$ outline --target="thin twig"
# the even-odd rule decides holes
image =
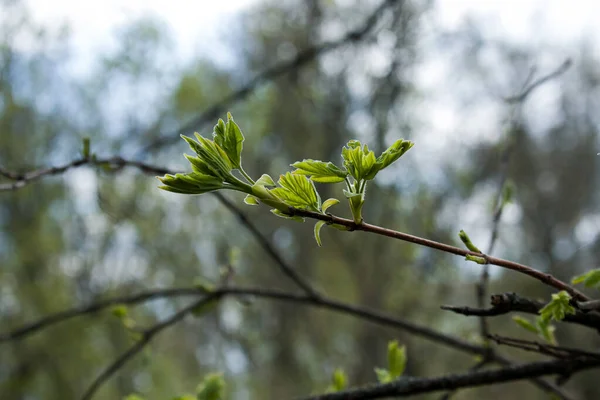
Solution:
[[[538,87],[549,81],[558,77],[567,71],[571,67],[572,63],[571,59],[566,59],[557,69],[550,73],[536,80],[527,86],[519,95],[503,98],[505,102],[514,104],[515,103],[520,103],[526,100],[529,95]]]
[[[588,297],[568,284],[556,278],[550,274],[539,271],[523,264],[463,249],[450,245],[423,238],[405,233],[363,222],[357,223],[352,220],[331,215],[332,214],[322,214],[306,210],[295,209],[290,207],[288,214],[325,221],[330,224],[335,224],[345,226],[351,231],[363,231],[404,241],[431,248],[441,251],[457,255],[464,256],[468,255],[482,258],[489,264],[495,265],[522,273],[530,276],[554,288],[567,291],[574,299],[581,301],[590,301]]]
[[[593,358],[600,360],[600,352],[593,352],[580,349],[562,346],[551,345],[551,344],[515,338],[506,337],[498,335],[489,335],[488,338],[501,345],[505,345],[516,348],[562,359],[567,358],[571,358],[583,356]]]
[[[325,221],[330,224],[335,224],[345,226],[351,231],[363,231],[393,238],[457,255],[464,256],[470,255],[482,258],[488,263],[516,271],[530,276],[554,288],[567,291],[576,301],[587,301],[591,299],[568,284],[551,275],[522,264],[463,249],[450,245],[363,222],[357,224],[352,220],[339,217],[328,214],[323,214],[306,210],[297,209],[290,207],[288,214]],[[87,164],[106,164],[121,168],[127,166],[134,166],[147,173],[155,173],[162,174],[171,172],[166,169],[138,162],[125,160],[119,157],[95,160],[89,159],[80,159],[64,166],[38,170],[22,175],[18,182],[24,182],[20,187],[44,176],[60,174],[70,169]],[[287,275],[299,277],[289,265],[278,263]]]
[[[492,302],[492,307],[488,308],[474,308],[466,306],[462,306],[442,305],[441,309],[468,316],[484,316],[491,317],[508,314],[514,312],[523,312],[535,315],[539,315],[539,311],[546,305],[546,303],[521,297],[514,293],[504,293],[491,296]],[[576,309],[576,314],[567,314],[562,321],[581,325],[598,330],[600,331],[600,315],[596,313],[585,313]]]
[[[528,363],[501,368],[447,375],[431,378],[402,377],[390,383],[373,385],[338,392],[306,397],[301,398],[305,400],[362,400],[375,399],[398,396],[406,396],[455,389],[480,386],[522,380],[551,375],[568,375],[581,370],[600,367],[600,360],[582,357],[571,360],[558,360]]]
[[[364,307],[353,305],[323,297],[316,298],[309,295],[299,295],[277,290],[236,287],[232,286],[220,288],[210,293],[220,296],[229,296],[244,297],[251,296],[314,306],[320,308],[327,309],[349,315],[383,325],[394,327],[439,343],[473,354],[483,354],[484,348],[420,325],[409,322],[399,318]],[[53,325],[75,317],[94,313],[117,304],[126,304],[131,305],[145,302],[151,299],[191,296],[205,296],[206,292],[197,288],[184,288],[162,289],[149,291],[129,296],[123,296],[113,299],[101,301],[84,307],[78,307],[49,316],[8,333],[0,335],[0,342],[20,339]]]
[[[254,90],[284,74],[300,68],[316,59],[322,55],[351,43],[355,43],[360,41],[373,30],[385,10],[395,4],[399,0],[385,0],[377,7],[361,26],[348,32],[338,40],[325,42],[318,45],[301,50],[292,60],[281,62],[265,70],[252,79],[246,84],[216,103],[193,119],[182,126],[176,131],[158,138],[140,150],[140,155],[153,151],[179,140],[179,135],[200,129],[205,124],[214,121],[230,107],[234,104],[248,97]]]

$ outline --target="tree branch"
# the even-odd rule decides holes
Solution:
[[[363,231],[389,237],[461,256],[469,255],[483,258],[487,264],[492,264],[516,271],[530,276],[554,288],[567,291],[575,300],[586,302],[592,300],[568,284],[551,275],[522,264],[463,249],[431,240],[370,224],[363,222],[357,224],[352,220],[339,217],[290,207],[287,214],[320,220],[333,224],[345,226],[351,231]],[[6,189],[0,186],[0,190],[14,190],[42,177],[49,175],[55,175],[66,172],[67,170],[88,164],[98,165],[105,164],[120,168],[127,166],[133,166],[147,173],[165,174],[171,172],[166,169],[139,162],[125,160],[119,157],[106,159],[94,160],[90,158],[77,160],[69,164],[60,167],[46,168],[17,176],[15,184],[23,182],[18,186]],[[291,267],[284,263],[279,263],[284,260],[280,257],[276,260],[284,273],[305,289],[310,286],[307,282],[299,283],[302,279]],[[313,289],[309,289],[312,296],[318,296]],[[248,219],[239,219],[248,226]],[[272,246],[270,250],[266,249],[270,255],[273,250]]]
[[[600,352],[593,352],[580,349],[562,346],[558,346],[540,342],[507,337],[496,335],[488,335],[488,338],[500,345],[505,345],[516,348],[561,359],[568,358],[572,358],[584,356],[600,360]]]
[[[504,293],[491,296],[491,301],[492,307],[485,309],[468,307],[445,305],[440,307],[445,310],[468,316],[489,316],[489,317],[507,314],[513,312],[524,312],[530,314],[538,315],[540,310],[547,304],[543,302],[529,299],[521,297],[514,293]],[[582,325],[600,331],[600,315],[595,313],[585,313],[576,309],[576,314],[570,314],[566,315],[563,321]]]
[[[480,253],[475,252],[427,239],[405,233],[362,222],[357,224],[352,220],[339,217],[328,214],[322,214],[306,210],[301,210],[290,207],[288,214],[325,221],[330,224],[335,224],[347,227],[351,231],[364,231],[408,242],[453,254],[463,256],[469,255],[483,258],[489,264],[496,265],[528,275],[546,284],[559,290],[565,290],[575,299],[581,301],[590,301],[588,297],[568,284],[556,278],[550,274],[542,272],[528,266],[518,263]]]
[[[571,360],[558,360],[530,363],[483,371],[475,371],[459,374],[453,374],[430,378],[424,378],[404,377],[387,384],[372,385],[333,393],[304,397],[303,400],[363,400],[399,396],[406,396],[439,391],[487,385],[533,378],[550,375],[568,375],[580,370],[600,367],[600,360],[583,357]]]

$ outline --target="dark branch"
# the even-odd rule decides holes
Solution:
[[[400,396],[406,396],[439,391],[487,385],[522,380],[551,375],[569,375],[580,370],[600,367],[600,360],[588,358],[579,358],[571,360],[558,360],[539,362],[517,365],[496,369],[480,371],[475,371],[459,374],[454,374],[431,378],[424,378],[404,377],[387,384],[372,385],[334,393],[305,397],[304,400],[361,400]]]
[[[232,287],[221,288],[211,293],[220,296],[252,296],[302,304],[330,310],[349,315],[383,325],[401,329],[413,334],[450,347],[473,354],[484,354],[485,348],[439,332],[420,325],[409,322],[399,318],[364,307],[353,305],[327,298],[316,298],[309,295],[298,295],[282,291],[252,288]],[[14,331],[1,335],[2,341],[17,340],[50,326],[77,316],[95,313],[117,304],[126,304],[130,305],[137,304],[153,299],[196,295],[201,296],[207,293],[197,288],[180,288],[178,289],[162,289],[150,291],[130,296],[125,296],[92,304],[88,306],[80,307],[58,313],[29,324]]]
[[[491,301],[492,307],[485,309],[446,305],[440,307],[445,310],[468,316],[495,316],[507,314],[513,312],[521,312],[538,315],[540,309],[547,305],[543,302],[529,299],[521,297],[514,293],[504,293],[491,296]],[[572,315],[566,315],[563,321],[577,324],[592,328],[600,331],[600,315],[593,313],[586,313],[576,310],[576,314]]]
[[[279,63],[265,70],[237,90],[221,100],[172,133],[162,136],[143,148],[140,152],[142,154],[153,151],[178,140],[179,136],[200,129],[205,123],[211,123],[228,110],[225,109],[246,98],[255,90],[264,84],[273,80],[278,77],[302,67],[322,55],[351,43],[355,43],[360,41],[373,30],[385,10],[395,4],[399,0],[385,0],[379,5],[360,27],[347,33],[338,40],[326,42],[300,51],[292,60]]]

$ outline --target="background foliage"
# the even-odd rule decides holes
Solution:
[[[493,254],[533,266],[566,281],[594,267],[599,254],[598,235],[598,60],[579,43],[568,53],[550,46],[526,46],[482,38],[477,21],[454,32],[432,31],[428,18],[435,3],[405,0],[389,7],[366,36],[254,86],[244,100],[233,102],[206,121],[182,133],[208,136],[217,118],[231,110],[244,132],[244,168],[255,178],[266,172],[275,177],[290,169],[289,164],[307,158],[341,162],[340,149],[350,139],[360,138],[378,154],[400,137],[417,143],[413,149],[371,183],[363,215],[368,222],[458,246],[457,232],[463,228],[480,247],[489,242],[497,185],[506,174],[515,192],[499,224],[499,236]],[[67,30],[43,30],[30,19],[22,2],[3,2],[0,23],[0,166],[18,173],[79,158],[83,136],[91,138],[91,149],[98,157],[118,155],[180,170],[188,168],[181,153],[187,150],[175,131],[269,67],[332,38],[332,26],[346,31],[362,25],[376,5],[370,1],[259,1],[232,21],[228,37],[237,60],[234,68],[219,67],[208,57],[194,59],[183,65],[169,62],[172,39],[161,19],[132,20],[118,31],[119,46],[102,55],[89,78],[74,78],[67,69],[70,52]],[[218,281],[220,267],[232,266],[234,283],[295,290],[248,231],[213,196],[179,196],[157,190],[158,181],[135,171],[107,166],[78,169],[0,194],[0,318],[3,331],[72,306],[144,289],[189,286],[198,276]],[[200,319],[189,318],[160,335],[97,394],[97,399],[116,399],[134,392],[156,400],[193,390],[204,374],[223,370],[231,399],[281,399],[326,390],[335,369],[342,366],[351,386],[376,381],[375,367],[387,365],[387,345],[394,339],[407,348],[406,375],[427,376],[465,369],[474,362],[473,357],[409,334],[318,309],[256,299],[248,303],[229,299]],[[378,309],[480,343],[478,320],[440,310],[440,304],[473,304],[481,267],[457,257],[376,236],[323,229],[324,248],[315,246],[311,224],[297,224],[275,218],[265,208],[243,207],[244,212],[297,272],[333,297]],[[0,391],[6,399],[76,399],[100,371],[131,344],[131,334],[110,311],[67,321],[21,340],[0,344]],[[456,118],[466,121],[459,132],[436,132],[425,102],[430,94],[413,84],[422,67],[424,39],[438,46],[441,61],[447,58],[455,80],[447,82],[447,90],[462,107]],[[549,92],[513,103],[501,99],[521,91],[541,53],[552,58],[551,69],[572,56],[573,66]],[[548,301],[552,290],[525,276],[491,267],[491,293],[511,291]],[[460,391],[454,398],[548,398],[528,382]],[[185,299],[162,299],[128,310],[136,325],[148,325],[182,307]],[[564,346],[585,343],[595,349],[600,343],[597,334],[562,324],[555,334]],[[600,391],[592,373],[584,373],[571,379],[566,388],[583,398],[598,398]],[[528,335],[506,316],[489,320],[492,333]],[[486,103],[493,116],[483,131],[469,120],[481,120],[480,103]],[[323,199],[340,195],[329,185],[317,185]],[[543,110],[530,104],[544,104],[545,96],[553,96],[553,107]],[[502,348],[505,353],[525,360],[538,357]],[[227,193],[227,197],[242,207],[243,194]],[[336,206],[336,214],[351,217],[346,204]],[[495,55],[498,67],[489,68],[486,53]],[[18,46],[23,39],[33,43],[26,52]],[[170,138],[153,147],[148,145],[163,137]],[[546,115],[551,123],[538,123]]]

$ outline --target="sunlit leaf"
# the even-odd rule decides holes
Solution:
[[[299,222],[304,222],[305,220],[305,218],[298,216],[297,216],[286,214],[281,211],[277,209],[271,209],[270,211],[275,215],[282,218],[293,220]]]
[[[459,237],[469,250],[470,250],[477,253],[482,253],[471,241],[471,240],[464,230],[460,230],[459,235]]]
[[[315,182],[326,183],[332,183],[343,182],[348,173],[342,170],[331,162],[325,162],[317,160],[305,159],[305,160],[291,164],[292,167],[297,169],[292,172],[295,174],[305,175]]]
[[[260,185],[268,187],[272,187],[276,186],[275,182],[273,180],[270,175],[266,174],[264,174],[256,181],[255,185]]]
[[[323,202],[322,207],[322,212],[324,213],[326,212],[328,208],[337,204],[340,202],[339,200],[334,198],[330,198]]]
[[[318,194],[313,184],[306,176],[300,175],[295,175],[288,172],[284,175],[281,175],[278,184],[282,186],[271,190],[271,193],[287,204],[295,208],[308,209],[313,211],[320,212],[321,204],[320,196]]]
[[[377,160],[374,154],[374,152],[369,150],[366,144],[361,147],[360,142],[355,140],[348,142],[347,146],[344,146],[342,150],[342,157],[344,161],[344,166],[351,176],[357,181],[373,179],[378,171]]]
[[[398,341],[391,341],[388,345],[388,368],[389,374],[392,379],[395,379],[402,375],[405,369],[407,359],[406,358],[406,350],[405,346],[399,346]]]
[[[383,384],[388,383],[392,381],[392,379],[387,369],[379,368],[375,368],[375,374],[376,372],[378,382]]]
[[[528,320],[522,317],[518,316],[513,316],[512,318],[515,323],[516,323],[523,328],[533,333],[539,333],[538,330],[535,325]]]
[[[325,226],[326,222],[324,221],[318,220],[320,221],[317,221],[314,227],[314,236],[317,243],[320,248],[322,245],[321,239],[320,236],[320,231],[324,224]]]
[[[223,183],[219,178],[194,172],[187,174],[180,174],[172,175],[168,174],[163,177],[157,177],[163,184],[163,186],[159,186],[160,189],[177,193],[188,194],[200,194],[223,188]]]
[[[559,291],[561,292],[552,295],[552,300],[544,307],[538,312],[544,321],[548,321],[552,319],[556,321],[560,321],[564,319],[567,314],[575,314],[576,312],[574,307],[570,304],[571,296],[565,291]]]
[[[378,171],[384,169],[390,165],[398,159],[412,147],[414,146],[414,143],[410,141],[406,141],[402,139],[399,139],[381,154],[377,159],[378,167]]]
[[[205,376],[205,377],[198,387],[196,392],[198,400],[224,400],[225,385],[225,381],[221,373],[213,373]]]
[[[341,391],[345,389],[347,385],[347,377],[345,373],[341,368],[337,368],[332,375],[331,383],[329,387],[327,388],[326,393],[333,393]]]
[[[259,205],[259,201],[255,197],[251,195],[247,195],[243,200],[245,204],[252,205]]]
[[[587,287],[595,288],[600,290],[600,269],[595,269],[573,278],[572,283],[575,284],[583,283]]]

